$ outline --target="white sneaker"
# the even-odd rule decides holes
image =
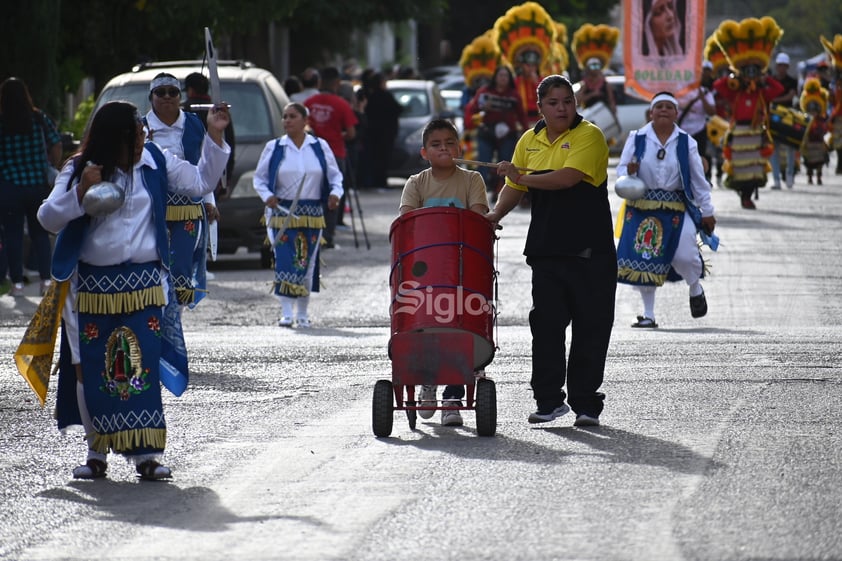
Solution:
[[[24,283],[14,283],[12,287],[10,292],[11,296],[18,297],[24,296]]]
[[[292,327],[293,325],[293,319],[290,317],[285,316],[280,318],[278,322],[278,326],[283,327]]]
[[[442,426],[463,426],[463,420],[459,410],[454,409],[448,410],[442,410]],[[461,401],[455,400],[443,400],[442,405],[446,407],[461,407],[462,405]]]
[[[528,419],[529,423],[540,423],[552,421],[564,415],[571,410],[567,404],[563,404],[548,412],[543,412],[540,410],[530,414]]]
[[[45,296],[49,290],[53,282],[49,279],[46,280],[42,280],[40,284],[40,296]]]
[[[305,317],[301,318],[296,319],[296,327],[299,328],[303,329],[307,329],[311,328],[311,323],[309,319]]]
[[[418,393],[417,401],[419,406],[434,407],[437,405],[436,396],[437,386],[433,385],[423,385]],[[436,410],[430,409],[428,410],[418,410],[417,412],[420,417],[424,419],[429,419],[433,417]]]

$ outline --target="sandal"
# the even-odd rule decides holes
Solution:
[[[107,464],[101,460],[93,459],[88,459],[86,463],[75,468],[74,468],[72,472],[74,479],[94,479],[106,477]]]
[[[142,480],[153,481],[168,479],[172,477],[170,468],[164,466],[153,460],[147,460],[136,466],[137,473]]]
[[[637,322],[632,324],[631,323],[631,327],[636,328],[657,328],[658,325],[653,319],[642,316],[637,316]]]

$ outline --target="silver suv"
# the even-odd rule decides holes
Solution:
[[[259,157],[266,142],[283,134],[282,111],[289,100],[282,86],[271,72],[244,61],[218,61],[218,68],[222,98],[230,104],[235,136],[235,161],[230,195],[218,201],[221,218],[219,226],[219,253],[235,253],[239,247],[245,247],[250,252],[262,251],[266,228],[259,226],[264,206],[252,188],[252,179]],[[191,72],[201,72],[207,75],[207,68],[200,60],[145,63],[134,67],[131,72],[118,75],[109,80],[97,98],[95,109],[111,100],[127,100],[137,105],[143,115],[150,110],[149,85],[157,73],[167,72],[182,80]],[[266,267],[268,256],[263,251],[262,264]]]

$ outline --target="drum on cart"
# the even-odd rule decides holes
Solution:
[[[496,396],[493,382],[481,370],[492,361],[495,351],[493,332],[495,317],[494,293],[495,273],[493,260],[494,228],[484,217],[473,211],[451,207],[429,207],[408,212],[395,220],[390,229],[392,264],[389,281],[391,297],[390,309],[391,327],[389,354],[392,364],[392,381],[378,381],[381,390],[375,389],[374,429],[377,436],[387,436],[391,431],[392,408],[406,409],[413,429],[417,406],[414,400],[414,385],[467,385],[466,409],[475,408],[477,412],[477,430],[480,435],[493,435],[496,427]],[[393,392],[398,406],[386,406],[387,395]]]
[[[609,146],[613,145],[620,141],[620,136],[622,132],[621,128],[615,116],[604,102],[598,102],[582,110],[582,117],[598,126],[602,131]]]
[[[809,123],[809,117],[804,113],[793,108],[780,105],[775,105],[770,108],[769,119],[770,134],[775,142],[782,143],[796,148],[800,147]]]

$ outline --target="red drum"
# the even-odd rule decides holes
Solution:
[[[430,207],[412,211],[399,217],[391,225],[392,268],[390,274],[391,302],[390,308],[391,324],[390,354],[393,362],[393,377],[400,374],[402,384],[416,384],[473,383],[473,372],[491,363],[495,350],[493,339],[494,308],[493,299],[494,272],[493,257],[494,230],[490,222],[474,211],[450,207]],[[437,373],[453,369],[455,377]]]

